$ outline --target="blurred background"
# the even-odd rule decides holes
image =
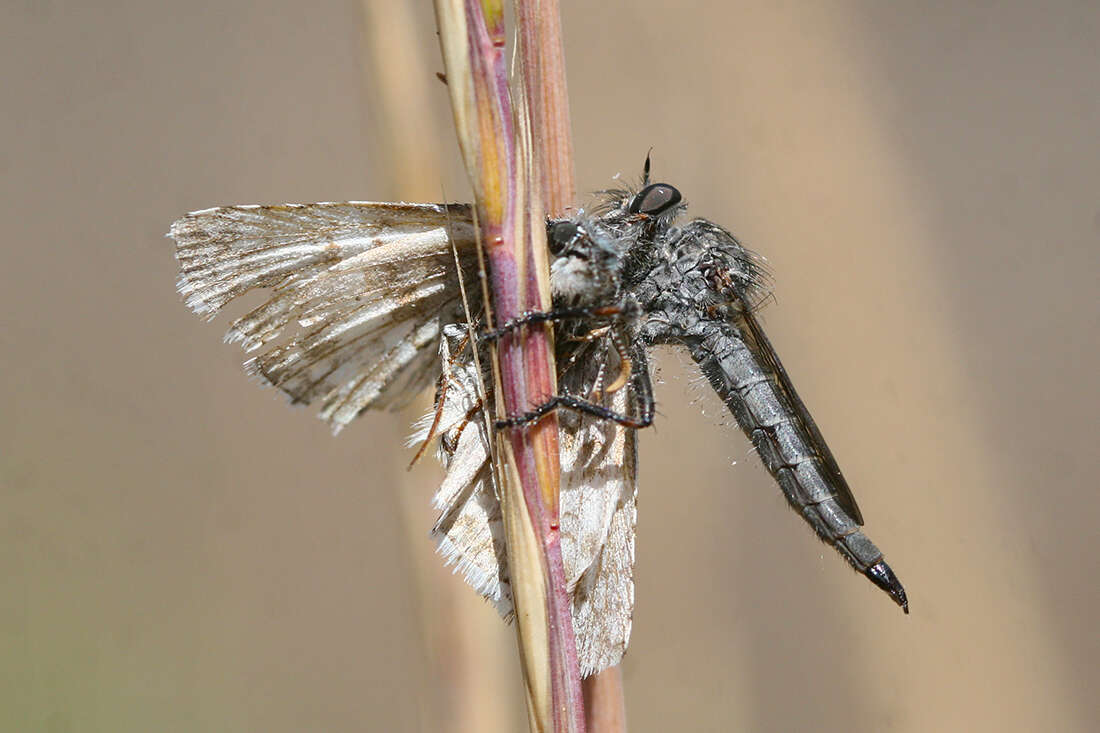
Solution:
[[[662,355],[658,426],[642,435],[635,628],[623,671],[631,731],[1077,731],[1098,730],[1097,429],[1100,334],[1100,7],[1090,2],[685,2],[583,3],[563,6],[579,189],[605,188],[617,172],[633,180],[652,146],[655,177],[678,185],[697,214],[720,221],[770,260],[777,296],[763,316],[771,337],[844,469],[876,540],[907,587],[913,610],[909,617],[814,538],[791,512],[742,437],[716,416],[679,356]],[[0,114],[2,432],[0,436],[0,730],[18,731],[524,730],[525,724],[512,630],[431,556],[429,495],[442,473],[430,460],[408,473],[403,438],[417,412],[369,415],[334,439],[315,417],[245,379],[238,348],[220,343],[227,319],[204,325],[178,298],[168,224],[187,211],[222,204],[356,199],[463,200],[469,195],[453,138],[430,3],[284,2],[82,3],[7,1],[0,10],[3,110]]]

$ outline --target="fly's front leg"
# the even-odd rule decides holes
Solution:
[[[495,341],[500,339],[504,336],[525,327],[543,323],[590,318],[605,318],[620,315],[624,310],[623,306],[619,304],[595,307],[586,306],[557,308],[546,311],[529,311],[507,321],[499,327],[485,331],[480,335],[482,340],[489,341]]]

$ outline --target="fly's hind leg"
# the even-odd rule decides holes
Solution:
[[[565,408],[592,415],[598,418],[613,421],[626,427],[637,428],[647,427],[652,423],[651,419],[647,421],[641,418],[623,414],[581,398],[570,395],[555,395],[541,405],[527,412],[495,421],[494,427],[499,430],[523,426],[537,421],[551,412],[560,408]]]
[[[627,350],[621,324],[612,327],[611,340],[619,355],[633,390],[634,414],[620,413],[592,401],[568,394],[555,395],[531,410],[495,421],[494,427],[499,430],[523,426],[537,421],[554,410],[564,408],[587,414],[631,428],[643,428],[652,425],[655,412],[655,404],[648,362],[643,344],[634,344]],[[606,391],[614,391],[621,387],[620,378]]]

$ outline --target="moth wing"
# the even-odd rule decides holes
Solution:
[[[176,241],[180,272],[178,287],[192,311],[209,319],[234,299],[256,289],[269,289],[269,300],[233,322],[225,336],[227,342],[240,341],[246,351],[260,351],[244,365],[249,373],[286,393],[294,404],[321,403],[320,415],[336,432],[366,408],[396,405],[413,396],[435,370],[435,345],[444,323],[461,319],[462,311],[452,241],[464,268],[476,273],[475,236],[469,206],[352,202],[270,206],[231,206],[194,212],[174,222],[168,235]]]
[[[612,422],[559,410],[561,454],[561,546],[582,675],[586,676],[619,663],[628,643],[633,613],[633,576],[636,509],[635,432]],[[471,362],[455,358],[458,331],[444,339],[443,373],[437,414],[426,416],[412,442],[426,440],[433,425],[441,437],[442,455],[448,472],[433,501],[442,514],[433,531],[442,556],[480,593],[493,603],[506,618],[513,613],[501,510],[493,486],[482,407],[476,396],[476,372]],[[560,348],[561,387],[578,395],[598,380],[599,363],[582,345],[574,354]],[[608,407],[626,413],[631,400],[626,387],[608,396]]]
[[[619,663],[627,647],[631,630],[634,602],[633,578],[636,516],[636,431],[607,420],[601,420],[588,415],[564,415],[561,436],[561,519],[563,564],[573,606],[573,619],[582,676],[587,676]],[[608,406],[617,412],[627,413],[630,400],[628,386],[610,395]],[[567,423],[575,421],[579,424],[575,428]]]
[[[433,505],[441,513],[431,532],[446,565],[452,565],[476,591],[492,602],[507,620],[513,613],[501,509],[493,484],[494,479],[490,462],[490,436],[487,430],[476,365],[471,359],[465,327],[453,324],[445,327],[440,346],[441,375],[438,387],[435,410],[418,422],[408,443],[412,445],[439,437],[439,458],[446,468],[446,476],[433,497]]]

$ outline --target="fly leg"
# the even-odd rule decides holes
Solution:
[[[620,304],[606,306],[592,307],[586,306],[557,308],[546,311],[528,311],[514,318],[507,321],[499,327],[482,332],[481,339],[488,341],[495,341],[500,339],[504,336],[527,326],[559,321],[592,318],[597,319],[617,316],[624,312],[624,307]]]
[[[556,395],[531,410],[496,421],[493,426],[499,430],[522,426],[535,422],[556,409],[564,408],[592,415],[600,419],[609,420],[629,428],[643,428],[652,425],[655,412],[655,401],[644,346],[636,344],[627,350],[622,325],[612,326],[611,342],[618,352],[625,372],[629,373],[629,382],[633,390],[634,414],[623,414],[588,400],[569,394]],[[607,391],[614,391],[623,385],[614,383]]]

